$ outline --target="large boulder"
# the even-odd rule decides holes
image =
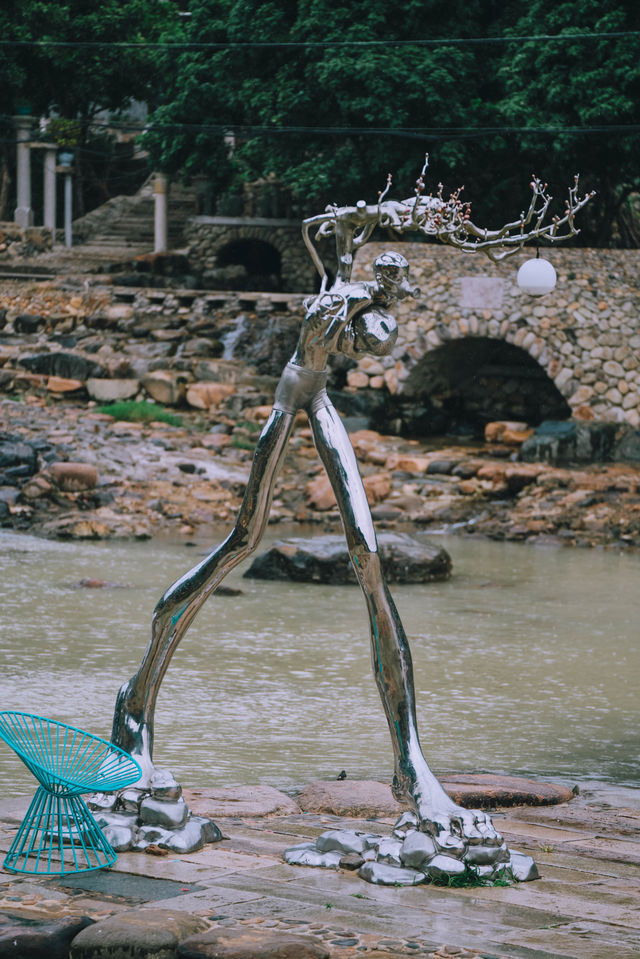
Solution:
[[[15,957],[15,959],[40,959],[45,956],[49,959],[68,959],[71,942],[83,930],[93,923],[89,917],[72,914],[49,919],[39,918],[22,914],[19,908],[14,912],[4,912],[0,917],[0,957]]]
[[[98,922],[80,932],[73,940],[70,951],[70,959],[93,959],[97,957],[127,959],[171,959],[176,956],[180,943],[186,939],[205,931],[208,924],[203,918],[178,910],[141,908],[116,914]]]
[[[543,421],[531,436],[523,442],[518,455],[519,459],[526,462],[543,462],[556,466],[568,465],[574,463],[599,463],[623,458],[625,450],[623,439],[629,432],[638,432],[616,423],[604,422],[589,422],[572,419],[564,421],[554,420]],[[629,441],[629,452],[633,450],[633,442]],[[617,446],[621,455],[616,456]]]
[[[276,542],[271,548],[257,557],[244,575],[249,578],[330,584],[357,584],[344,537],[336,535],[326,535],[309,540],[293,538]],[[452,562],[449,554],[442,548],[429,543],[421,542],[405,534],[393,533],[382,533],[378,537],[382,566],[386,580],[392,583],[422,583],[450,578]]]

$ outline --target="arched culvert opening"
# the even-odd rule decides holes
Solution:
[[[240,239],[227,244],[217,253],[217,268],[212,273],[217,274],[226,282],[225,289],[277,292],[282,289],[281,258],[279,251],[270,243],[256,239]]]
[[[500,340],[477,337],[452,341],[425,355],[411,372],[399,401],[398,418],[401,432],[410,435],[464,435],[482,438],[487,423],[496,420],[520,421],[535,427],[545,419],[565,419],[570,417],[571,411],[566,401],[544,370],[526,351]]]

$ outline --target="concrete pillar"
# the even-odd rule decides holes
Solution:
[[[60,172],[65,175],[64,188],[64,216],[65,246],[72,247],[72,173],[73,153],[69,152],[61,152],[59,158],[60,164],[57,169]]]
[[[154,228],[154,252],[166,252],[168,248],[168,197],[169,179],[167,175],[163,173],[156,173],[154,181],[154,201],[155,205]]]
[[[47,146],[45,151],[44,166],[44,212],[43,221],[45,227],[52,230],[52,239],[55,244],[56,215],[56,146],[51,147]]]
[[[17,205],[14,216],[15,223],[23,229],[33,225],[33,212],[31,206],[31,187],[30,138],[32,119],[31,115],[19,115],[14,118],[17,130]]]

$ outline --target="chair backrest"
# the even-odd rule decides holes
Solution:
[[[42,784],[51,788],[57,785],[71,786],[81,791],[114,791],[136,782],[141,776],[140,766],[132,757],[115,745],[94,735],[61,722],[28,713],[9,711],[0,712],[0,737],[14,750]]]

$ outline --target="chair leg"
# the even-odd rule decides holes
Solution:
[[[43,787],[39,787],[4,861],[4,868],[10,871],[38,874],[55,874],[60,875],[88,871],[112,865],[117,860],[117,855],[104,836],[85,803],[79,796],[61,796],[49,793]]]

